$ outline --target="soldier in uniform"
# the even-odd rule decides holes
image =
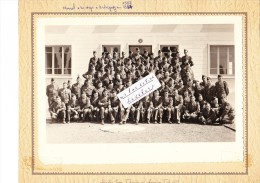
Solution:
[[[56,97],[58,92],[58,88],[54,85],[55,83],[54,79],[52,77],[51,81],[51,85],[50,83],[46,88],[46,94],[48,98],[48,104],[50,108],[51,105],[54,101],[54,97]]]
[[[104,90],[104,86],[103,88],[102,84],[103,86],[102,81],[97,81],[97,87],[93,89],[98,93],[99,97],[103,96],[102,95]]]
[[[148,51],[146,49],[144,52],[143,61],[142,59],[142,64],[147,65],[148,65],[150,58],[148,55]]]
[[[200,110],[203,110],[204,106],[205,108],[205,103],[207,102],[205,102],[202,94],[199,94],[198,96],[198,100],[197,100],[200,106]]]
[[[202,76],[202,82],[200,84],[204,89],[207,85],[207,76],[203,75]]]
[[[187,106],[190,102],[191,98],[190,99],[191,95],[190,95],[188,90],[185,90],[183,95],[184,105],[186,108]]]
[[[52,103],[51,108],[50,106],[49,111],[51,115],[52,121],[57,120],[59,123],[60,119],[65,125],[66,121],[65,122],[66,114],[66,107],[64,102],[62,102],[60,97],[58,95],[56,98],[56,102]]]
[[[216,115],[214,110],[212,110],[210,105],[208,102],[205,104],[205,108],[202,110],[198,119],[199,121],[200,122],[205,125],[208,124],[212,124],[216,119]]]
[[[160,110],[162,105],[162,99],[159,95],[159,91],[157,90],[155,90],[154,93],[154,95],[152,99],[153,106],[153,110],[154,122],[156,125],[158,118],[158,112],[159,114],[159,123],[162,123],[162,111]]]
[[[112,124],[115,124],[115,122],[118,116],[119,110],[119,108],[121,104],[116,94],[116,90],[114,88],[111,92],[111,97],[108,99],[110,100],[110,104],[108,108],[108,111],[111,121]]]
[[[104,89],[98,103],[100,111],[101,123],[103,126],[104,124],[104,120],[107,116],[108,112],[108,108],[110,105],[110,103],[107,91],[108,90]]]
[[[199,112],[200,114],[200,107],[199,103],[195,101],[195,96],[191,96],[191,100],[185,108],[185,112],[184,113],[183,118],[186,119],[196,120],[198,117]]]
[[[217,116],[219,113],[220,106],[218,102],[218,98],[216,97],[214,97],[210,104],[211,104],[212,111],[213,110],[214,110]]]
[[[140,49],[138,48],[136,48],[135,62],[137,62],[137,60],[140,60],[142,64],[143,59],[142,55],[140,53]]]
[[[92,117],[92,112],[93,106],[91,105],[90,98],[88,98],[85,92],[82,92],[81,97],[79,100],[80,110],[81,108],[80,117],[83,121],[84,121],[88,119],[91,119]]]
[[[192,57],[188,55],[188,50],[186,49],[184,49],[184,56],[182,58],[182,64],[186,64],[184,65],[189,64],[191,66],[195,65],[194,64],[192,60]]]
[[[211,102],[215,96],[215,90],[216,92],[215,87],[212,83],[212,81],[210,77],[207,77],[207,84],[205,88],[205,99],[207,102]]]
[[[180,95],[178,94],[178,90],[176,89],[174,89],[173,96],[173,102],[174,110],[172,110],[172,114],[173,122],[177,121],[178,125],[180,123],[181,115],[184,111],[183,99],[182,95]]]
[[[91,81],[89,80],[85,80],[84,84],[81,88],[81,93],[85,92],[87,96],[87,97],[91,97],[92,95],[92,93],[95,88],[92,84],[91,86]]]
[[[130,116],[133,122],[135,119],[135,124],[137,125],[139,124],[140,116],[140,112],[142,105],[142,101],[140,100],[138,101],[133,104],[132,105],[130,109]]]
[[[230,103],[227,102],[227,98],[224,96],[220,99],[222,100],[222,104],[221,105],[219,115],[221,116],[215,121],[217,121],[221,124],[230,124],[234,123],[235,116],[235,112],[233,107],[232,107]]]
[[[80,82],[81,80],[79,76],[77,78],[77,82],[72,85],[71,90],[71,92],[73,95],[74,93],[77,99],[80,98],[81,94],[81,88],[82,86]]]
[[[173,107],[173,101],[172,97],[169,97],[169,91],[166,89],[165,88],[164,95],[162,98],[162,107],[160,109],[160,114],[161,112],[163,116],[164,114],[167,118],[167,122],[171,124],[172,122],[171,123],[171,118]]]
[[[71,90],[69,89],[67,89],[67,82],[64,82],[63,84],[63,88],[59,90],[59,96],[61,97],[61,101],[65,103],[66,107],[71,98]]]
[[[180,79],[178,83],[179,84],[174,87],[178,90],[178,94],[182,96],[184,95],[185,88],[183,84],[183,81]]]
[[[68,119],[68,123],[70,123],[71,118],[75,120],[79,119],[79,115],[80,109],[79,100],[78,102],[77,98],[75,94],[72,94],[71,99],[69,102],[68,106],[67,107],[67,113]]]
[[[216,95],[218,97],[220,105],[221,104],[221,100],[222,96],[227,97],[229,93],[229,89],[228,85],[226,81],[223,81],[223,79],[222,75],[218,75],[218,81],[215,83]]]
[[[92,118],[92,121],[97,120],[98,120],[99,108],[99,104],[98,106],[99,99],[98,92],[97,92],[94,90],[92,94],[93,94],[91,98],[91,103],[93,107],[92,112],[92,116],[91,114]]]
[[[141,114],[141,115],[143,123],[145,123],[145,120],[147,120],[147,123],[150,124],[150,120],[152,116],[151,117],[152,113],[153,104],[152,101],[150,99],[149,95],[147,95],[147,97],[146,95],[142,101]]]
[[[155,61],[160,65],[162,62],[163,58],[162,51],[160,50],[158,50],[158,55],[159,56],[155,57]]]
[[[204,89],[205,88],[201,85],[200,85],[198,80],[193,81],[195,82],[195,84],[194,88],[195,92],[194,94],[197,100],[199,97],[199,95],[202,95],[203,98],[205,98]]]
[[[94,57],[90,58],[89,65],[89,69],[92,64],[93,66],[94,64],[95,68],[99,60],[97,56],[97,55],[96,51],[93,51],[93,56]]]

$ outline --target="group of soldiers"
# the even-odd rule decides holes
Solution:
[[[69,82],[63,82],[63,88],[59,89],[56,87],[54,79],[51,79],[51,84],[47,86],[46,93],[48,98],[49,110],[52,120],[56,120],[69,124],[71,120],[78,121],[88,121],[105,123],[106,122],[124,124],[128,122],[132,122],[136,124],[140,122],[147,123],[179,123],[182,121],[191,121],[203,124],[208,124],[217,123],[221,124],[228,123],[233,123],[235,116],[234,109],[227,100],[229,90],[227,82],[223,80],[222,76],[218,74],[218,81],[213,85],[211,78],[202,74],[202,81],[195,80],[192,68],[194,64],[191,56],[188,55],[188,50],[184,49],[184,56],[180,57],[177,49],[170,50],[165,54],[160,50],[155,58],[153,53],[149,54],[146,50],[141,56],[139,47],[135,53],[130,50],[128,58],[123,51],[120,58],[117,52],[112,53],[102,53],[101,58],[97,57],[97,53],[93,51],[93,57],[90,59],[87,72],[82,75],[85,80],[82,86],[80,76],[77,77],[77,82],[73,85]],[[135,103],[128,108],[124,108],[116,95],[152,72],[155,73],[157,78],[161,82],[161,87]]]

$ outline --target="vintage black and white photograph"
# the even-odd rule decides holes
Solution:
[[[62,24],[53,22],[48,25],[44,25],[43,34],[41,56],[44,56],[45,63],[44,78],[41,90],[46,91],[44,109],[40,112],[45,113],[46,143],[51,144],[76,144],[149,143],[176,143],[225,142],[237,142],[237,107],[240,102],[237,98],[242,98],[242,87],[239,92],[236,84],[241,76],[242,65],[240,56],[241,46],[236,39],[235,23],[231,23],[216,21],[217,23],[210,21],[194,23],[192,19],[172,23],[161,21],[130,21],[126,20],[121,23],[105,22],[98,21],[86,24]],[[241,67],[238,71],[237,63]]]

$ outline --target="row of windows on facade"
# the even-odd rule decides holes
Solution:
[[[71,56],[72,52],[71,50],[71,46],[45,46],[45,73],[48,75],[71,75],[71,69],[72,61]],[[221,74],[226,75],[235,75],[235,60],[234,45],[210,45],[210,52],[209,50],[210,58],[209,63],[210,69],[210,74],[213,75]],[[110,53],[115,52],[119,53],[119,57],[121,52],[120,45],[102,45],[102,51],[106,53]],[[142,54],[145,50],[149,53],[153,52],[152,51],[152,45],[131,45],[129,47],[129,51],[133,51],[135,53],[137,46]],[[174,47],[178,49],[178,45],[160,45],[160,49],[162,50],[163,54],[166,54],[169,49],[173,51]]]

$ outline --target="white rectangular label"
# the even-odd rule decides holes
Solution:
[[[126,108],[138,101],[160,87],[161,85],[154,73],[150,73],[150,74],[140,80],[129,87],[123,91],[117,94],[118,97],[122,104],[123,104],[124,108]]]

